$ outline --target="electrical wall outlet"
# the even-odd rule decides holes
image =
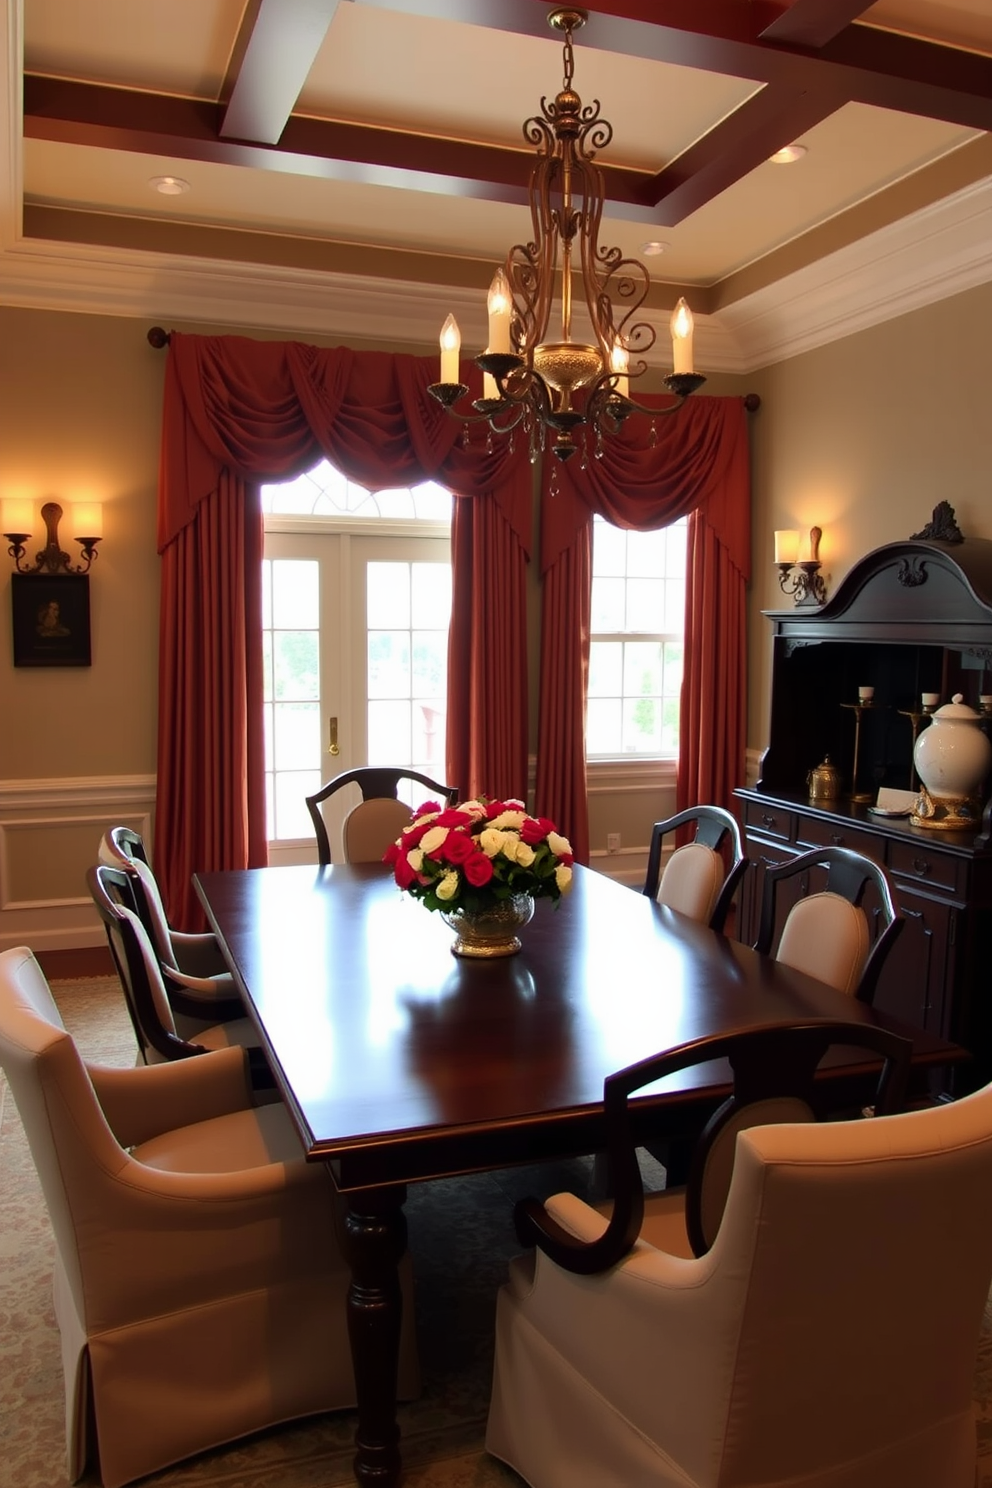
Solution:
[[[616,854],[620,852],[621,848],[621,835],[617,832],[612,832],[607,834],[607,850],[609,854]]]

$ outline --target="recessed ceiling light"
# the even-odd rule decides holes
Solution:
[[[186,193],[191,189],[189,181],[173,176],[158,176],[150,180],[149,184],[158,192],[165,195],[177,195]]]
[[[794,163],[803,157],[807,152],[807,147],[797,144],[791,144],[779,150],[769,157],[770,162],[778,164]]]
[[[667,241],[653,240],[641,245],[641,253],[645,256],[656,256],[662,254],[671,246]]]

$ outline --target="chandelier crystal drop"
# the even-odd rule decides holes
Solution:
[[[584,105],[572,85],[574,71],[572,35],[588,18],[582,9],[557,9],[548,14],[549,26],[564,34],[562,88],[553,101],[541,99],[541,113],[524,122],[524,137],[537,151],[529,186],[533,238],[512,248],[492,281],[488,295],[489,345],[475,363],[483,371],[483,396],[463,407],[468,387],[459,381],[460,332],[451,314],[442,327],[440,381],[428,389],[451,413],[469,423],[484,421],[498,434],[508,434],[521,425],[534,460],[547,445],[562,462],[577,452],[582,431],[586,432],[585,453],[602,454],[603,437],[617,434],[632,412],[655,417],[676,411],[706,379],[692,370],[692,311],[680,298],[671,317],[674,370],[663,381],[677,401],[661,410],[644,407],[629,397],[629,380],[647,370],[644,357],[656,341],[655,329],[641,314],[651,281],[642,262],[623,256],[620,249],[600,247],[599,232],[605,197],[603,175],[594,158],[612,139],[612,126],[600,114],[600,102]],[[572,339],[572,307],[576,290],[583,298],[595,344]],[[555,300],[560,299],[560,334],[548,337]]]

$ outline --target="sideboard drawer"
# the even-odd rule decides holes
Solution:
[[[745,809],[745,826],[759,833],[792,842],[795,831],[795,817],[792,813],[770,804],[766,806],[762,803],[748,802]]]
[[[848,848],[876,860],[880,859],[881,844],[872,834],[853,826],[849,822],[839,818],[835,821],[803,816],[800,821],[797,845],[805,849],[811,849],[823,846],[834,846]]]
[[[894,875],[909,881],[925,884],[954,893],[962,889],[967,870],[966,864],[954,856],[935,851],[924,843],[909,843],[890,841],[887,848],[887,866]]]

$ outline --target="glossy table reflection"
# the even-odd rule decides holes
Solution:
[[[451,955],[452,930],[399,889],[382,865],[337,865],[198,874],[193,881],[246,1001],[309,1156],[327,1161],[348,1206],[348,1258],[354,1275],[348,1315],[359,1397],[356,1479],[392,1488],[400,1473],[395,1387],[400,1305],[396,1266],[405,1246],[405,1183],[602,1149],[603,1078],[633,1061],[703,1035],[783,1020],[826,1018],[893,1023],[838,992],[691,922],[593,871],[577,868],[573,892],[557,906],[539,900],[518,956],[494,961],[459,960]],[[690,1070],[656,1087],[638,1104],[644,1132],[676,1135],[700,1121],[726,1090],[726,1069],[716,1065]],[[920,1031],[898,1028],[914,1038],[914,1062],[922,1067],[950,1062],[962,1051]]]

